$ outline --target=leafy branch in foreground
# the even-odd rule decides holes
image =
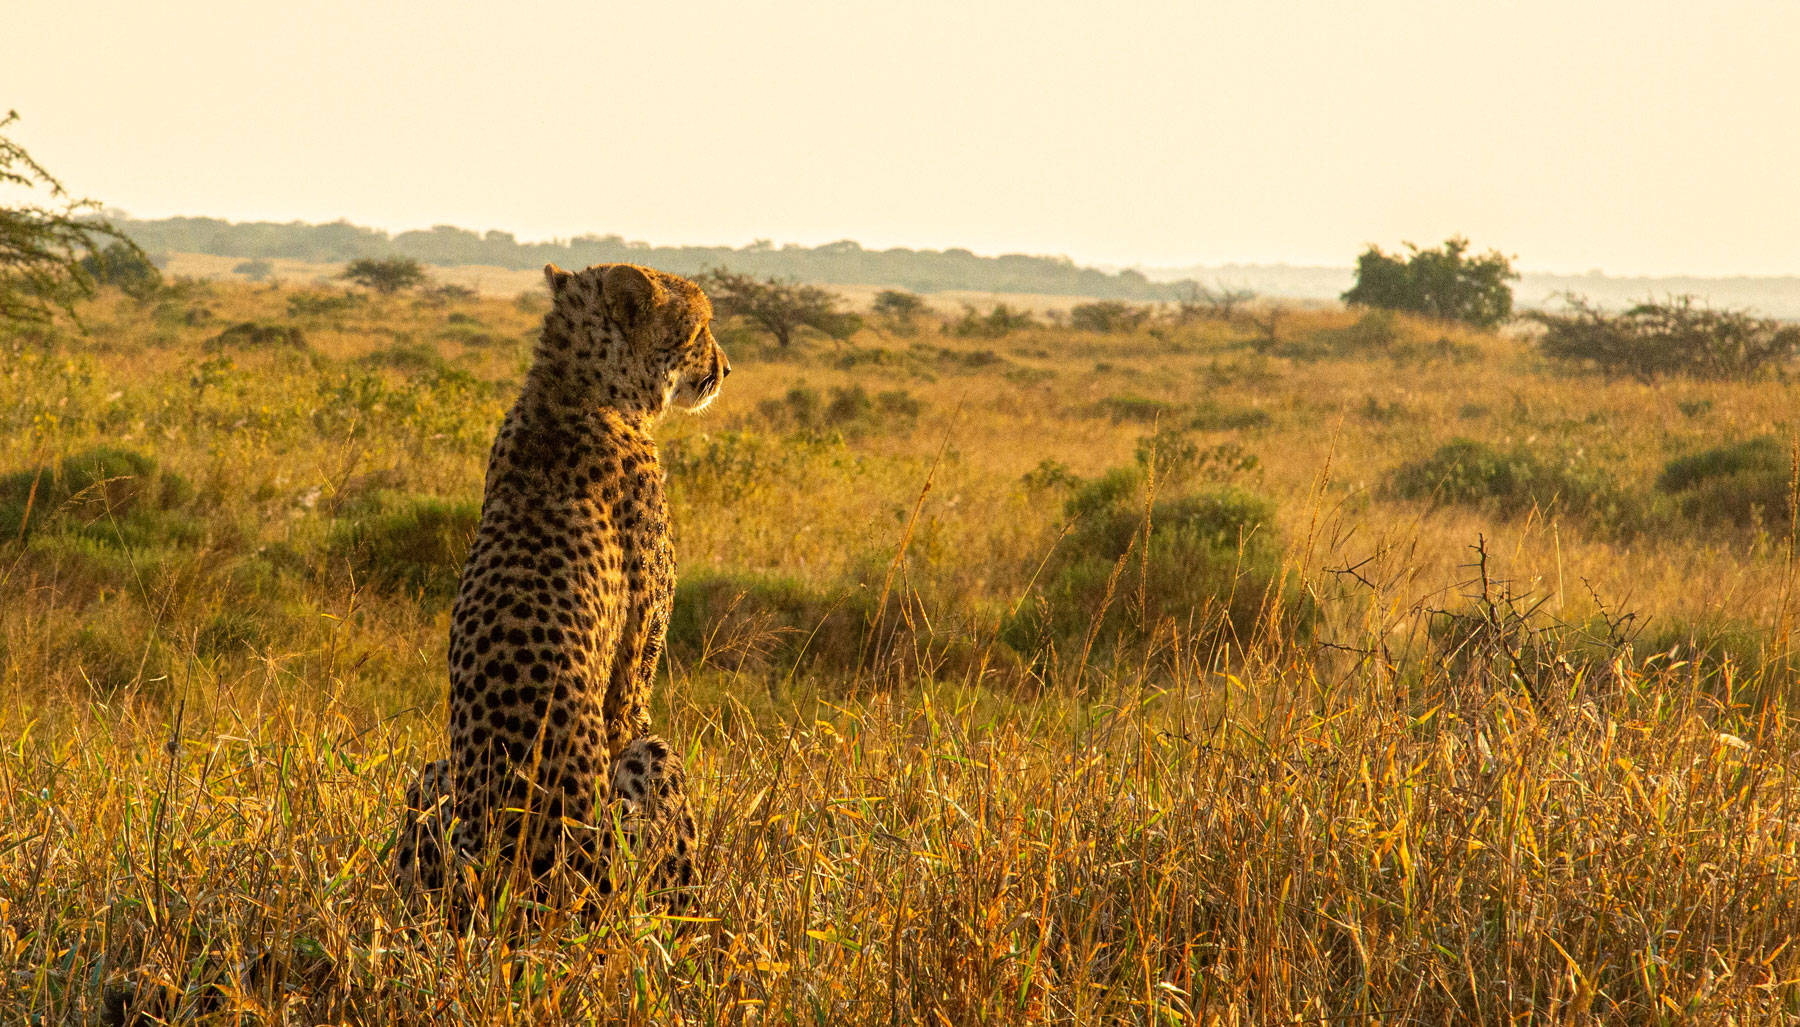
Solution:
[[[45,323],[59,310],[72,314],[75,301],[92,296],[96,279],[82,264],[81,254],[101,251],[99,240],[112,239],[115,246],[141,259],[138,246],[106,222],[85,213],[99,210],[96,201],[72,198],[57,178],[31,157],[24,148],[3,134],[18,118],[16,110],[0,119],[0,186],[47,190],[51,205],[0,206],[0,323]]]

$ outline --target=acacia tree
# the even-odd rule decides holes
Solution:
[[[809,327],[840,341],[849,338],[863,325],[857,314],[838,310],[840,298],[826,289],[770,278],[760,280],[750,275],[715,267],[704,272],[696,278],[712,302],[716,314],[721,317],[743,317],[769,332],[781,348],[789,347],[796,329]]]
[[[1462,237],[1452,237],[1439,248],[1423,250],[1408,242],[1408,256],[1389,255],[1373,244],[1358,258],[1355,286],[1340,296],[1347,304],[1419,313],[1443,319],[1460,321],[1481,328],[1492,328],[1511,318],[1513,294],[1509,282],[1520,277],[1511,267],[1510,259],[1496,250],[1477,257],[1465,256],[1469,243]]]
[[[350,262],[339,277],[371,289],[384,295],[390,295],[405,289],[414,288],[426,282],[426,273],[418,260],[406,257],[389,258],[364,258]]]
[[[100,208],[93,200],[71,198],[60,182],[3,132],[19,118],[10,109],[0,123],[0,185],[31,190],[46,189],[50,204],[0,207],[0,323],[44,323],[58,310],[72,314],[74,302],[92,295],[96,282],[80,255],[101,252],[101,240],[113,241],[107,252],[144,258],[137,246],[111,225],[91,215]]]

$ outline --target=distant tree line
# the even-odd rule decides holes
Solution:
[[[866,249],[850,240],[810,247],[756,242],[744,247],[654,246],[613,235],[584,235],[550,242],[520,243],[510,232],[478,232],[448,226],[394,234],[341,221],[327,224],[253,222],[233,223],[213,218],[176,218],[142,221],[116,217],[113,222],[147,252],[192,252],[250,260],[289,259],[320,263],[345,263],[363,259],[409,258],[434,266],[483,265],[532,270],[551,262],[576,267],[629,260],[688,275],[723,266],[740,273],[817,283],[891,285],[917,292],[957,290],[1064,294],[1126,300],[1173,301],[1185,296],[1191,282],[1154,282],[1132,269],[1113,274],[1077,266],[1067,258],[1023,255],[979,256],[967,250]]]

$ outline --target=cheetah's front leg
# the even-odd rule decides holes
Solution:
[[[621,822],[635,860],[640,866],[653,865],[646,890],[663,898],[673,908],[683,908],[687,902],[685,891],[694,881],[693,860],[697,835],[685,784],[685,768],[679,755],[661,737],[645,734],[628,743],[611,764],[611,794],[615,802],[623,803]]]

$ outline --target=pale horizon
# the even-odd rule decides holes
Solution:
[[[1232,264],[1347,267],[1366,245],[1435,244],[1458,233],[1539,273],[1722,277],[1800,275],[1800,202],[1790,181],[1800,161],[1800,93],[1790,79],[1800,5],[1726,2],[1698,17],[1672,2],[1456,6],[1378,0],[1350,9],[1320,2],[1221,7],[1127,2],[1096,19],[1087,5],[916,3],[894,12],[783,0],[759,5],[540,6],[530,15],[412,3],[266,8],[206,2],[161,9],[78,2],[14,12],[8,20],[38,45],[11,55],[0,80],[0,105],[22,115],[8,132],[73,191],[142,218],[202,216],[241,221],[347,221],[397,232],[443,224],[534,239],[610,233],[663,245],[856,241],[864,246],[1066,255],[1080,264],[1161,269]]]

